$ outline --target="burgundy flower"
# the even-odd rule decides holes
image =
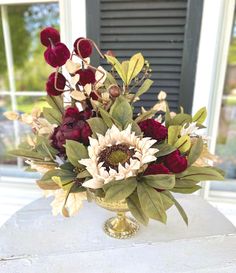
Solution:
[[[83,58],[85,58],[89,57],[92,53],[93,48],[92,47],[92,43],[87,39],[81,37],[77,39],[76,40],[74,43],[74,49],[75,53]],[[79,48],[79,53],[78,50],[78,46]]]
[[[167,168],[172,172],[175,173],[179,173],[184,171],[187,167],[187,160],[185,156],[182,156],[179,150],[175,150],[175,151],[171,153],[164,157],[164,163]]]
[[[66,143],[66,140],[74,140],[82,143],[86,145],[88,145],[89,141],[89,136],[91,136],[92,132],[86,120],[92,116],[92,111],[89,109],[80,112],[76,107],[71,107],[67,108],[63,117],[63,120],[61,125],[56,128],[55,128],[54,132],[51,137],[52,142],[52,146],[56,148],[61,154],[64,154],[65,152],[64,144]]]
[[[55,81],[55,78],[56,74],[54,71],[49,77],[46,83],[46,90],[49,96],[57,96],[62,94],[62,92],[57,90],[54,85]],[[59,89],[64,89],[66,82],[66,78],[60,73],[59,72],[57,76],[56,87]]]
[[[79,70],[75,73],[80,75],[79,84],[80,85],[85,86],[87,84],[94,84],[96,80],[95,78],[95,74],[93,70],[89,69],[81,69]]]
[[[145,169],[144,175],[149,175],[164,174],[170,174],[170,172],[167,167],[166,167],[161,163],[153,163],[149,165],[148,166],[146,170]]]
[[[65,44],[59,42],[54,45],[52,45],[48,46],[48,47],[44,53],[44,57],[47,63],[53,67],[58,67],[64,65],[66,62],[70,57],[70,52],[68,48],[67,48]]]
[[[167,136],[168,132],[168,129],[160,123],[157,121],[153,119],[149,119],[142,121],[138,124],[141,130],[144,134],[145,137],[150,137],[157,140],[158,141],[164,140]]]
[[[91,92],[90,94],[90,98],[94,100],[98,100],[98,96],[95,92]]]
[[[42,44],[47,47],[51,45],[53,45],[59,42],[60,42],[60,36],[59,32],[55,29],[51,27],[48,27],[44,29],[40,32],[40,39]]]

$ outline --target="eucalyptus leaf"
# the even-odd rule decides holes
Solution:
[[[156,175],[146,175],[141,178],[142,183],[145,183],[154,188],[161,189],[170,189],[174,187],[175,185],[175,177],[174,175],[166,174],[158,174]]]
[[[160,193],[145,183],[140,182],[137,187],[137,191],[142,210],[143,210],[146,215],[151,218],[160,221],[164,223],[166,223],[167,217],[164,206],[163,207],[162,199]]]
[[[108,127],[111,128],[114,124],[120,129],[122,129],[122,127],[120,123],[116,120],[115,119],[114,117],[105,110],[101,108],[99,108],[99,111],[103,120]]]
[[[82,178],[91,177],[91,175],[87,170],[83,170],[85,171],[80,172],[77,174],[77,178],[82,179]]]
[[[44,190],[56,190],[60,188],[54,181],[47,181],[37,180],[36,182],[39,187],[40,188]]]
[[[205,120],[207,116],[207,112],[206,107],[202,107],[204,108],[199,109],[195,115],[193,117],[193,122],[198,122],[196,123],[202,124]]]
[[[115,202],[120,201],[125,199],[130,195],[131,195],[136,188],[137,186],[137,182],[135,177],[131,177],[124,180],[116,181],[119,183],[117,183],[112,186],[106,191],[105,200],[105,201],[110,202]]]
[[[166,210],[167,210],[174,205],[174,203],[171,198],[170,198],[162,192],[160,192],[160,194],[165,211]]]
[[[106,124],[103,120],[103,119],[98,117],[94,117],[87,120],[87,121],[94,135],[97,136],[97,132],[98,133],[102,135],[106,135],[105,134],[108,128]]]
[[[200,182],[198,181],[196,181],[188,179],[176,179],[175,188],[190,188],[194,186],[198,183]]]
[[[88,158],[88,152],[86,147],[82,144],[76,141],[72,140],[66,140],[65,148],[66,150],[66,154],[68,158],[68,159],[71,163],[72,164],[76,167],[81,166],[81,165],[78,161],[85,158]]]
[[[149,220],[149,219],[145,214],[141,207],[141,205],[136,191],[135,191],[125,200],[127,200],[127,204],[130,211],[132,215],[136,218],[138,222],[142,223],[143,225],[147,225]]]
[[[199,137],[192,146],[189,153],[188,158],[188,164],[189,166],[193,164],[200,156],[202,152],[203,148],[203,141],[201,137]]]
[[[16,150],[12,150],[8,152],[9,155],[21,157],[29,159],[38,160],[44,160],[44,157],[35,151],[20,149],[14,149]]]

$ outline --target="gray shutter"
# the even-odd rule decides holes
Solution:
[[[161,90],[167,91],[168,99],[171,109],[176,111],[180,104],[184,106],[189,112],[191,111],[196,64],[202,7],[202,0],[161,1],[148,0],[144,1],[124,0],[87,0],[87,34],[98,43],[102,51],[112,50],[120,61],[130,58],[134,53],[141,51],[146,59],[148,60],[153,71],[151,79],[155,81],[150,91],[142,96],[142,101],[136,103],[136,107],[144,106],[145,108],[149,108],[155,103],[157,94]],[[106,70],[107,66],[103,60],[99,60]],[[98,58],[93,60],[98,63]]]

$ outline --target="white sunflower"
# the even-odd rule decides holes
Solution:
[[[112,129],[108,129],[105,135],[97,134],[98,139],[90,138],[90,145],[88,149],[89,158],[80,160],[79,162],[86,167],[86,168],[93,178],[83,183],[83,186],[86,187],[95,189],[103,187],[103,185],[113,180],[122,180],[132,176],[136,176],[143,168],[145,164],[156,160],[155,154],[159,149],[151,148],[156,141],[148,137],[141,138],[135,135],[135,132],[131,132],[131,124],[126,129],[121,131],[113,124]]]

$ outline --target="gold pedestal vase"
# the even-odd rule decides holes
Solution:
[[[139,229],[139,225],[135,219],[131,217],[127,217],[125,213],[129,211],[127,204],[125,200],[117,202],[106,202],[103,198],[94,196],[94,202],[101,207],[110,211],[116,212],[117,214],[116,216],[109,219],[104,223],[104,230],[106,234],[114,238],[121,239],[126,239],[131,237],[136,234],[136,233]]]

